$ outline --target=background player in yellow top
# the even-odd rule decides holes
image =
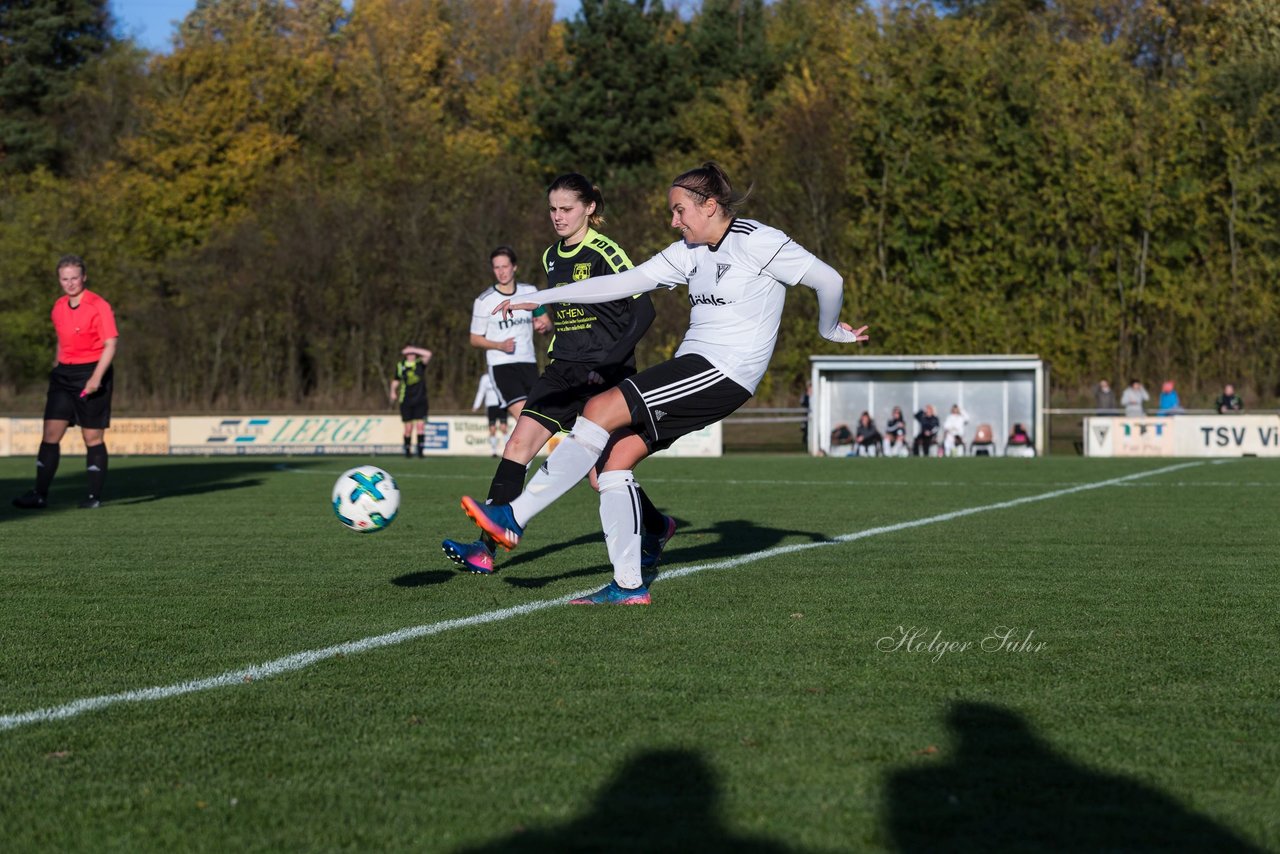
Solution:
[[[428,393],[425,378],[425,367],[432,357],[431,351],[407,344],[402,350],[402,359],[396,364],[395,375],[390,384],[389,396],[392,403],[398,403],[404,427],[403,450],[406,458],[411,457],[411,438],[417,432],[417,456],[424,456],[425,426],[429,406]]]

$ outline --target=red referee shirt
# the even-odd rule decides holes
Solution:
[[[79,305],[73,309],[70,304],[70,297],[64,295],[56,301],[51,314],[58,340],[58,362],[64,364],[86,364],[98,361],[104,348],[104,341],[119,337],[113,312],[109,303],[105,299],[90,291],[86,290],[81,293]]]

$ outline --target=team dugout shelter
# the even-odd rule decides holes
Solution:
[[[952,355],[811,356],[810,400],[808,418],[808,448],[810,455],[824,454],[833,427],[843,423],[854,429],[863,410],[869,412],[882,434],[895,405],[902,409],[910,442],[919,427],[913,415],[932,403],[941,423],[955,404],[959,404],[970,417],[963,437],[968,448],[980,424],[991,425],[996,454],[1002,454],[1012,426],[1019,422],[1029,431],[1037,456],[1047,452],[1047,403],[1048,373],[1046,363],[1036,355]]]

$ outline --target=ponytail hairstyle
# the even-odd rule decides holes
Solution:
[[[551,192],[558,190],[565,190],[574,193],[584,205],[595,204],[594,212],[588,216],[588,225],[592,228],[597,230],[604,225],[604,200],[601,190],[584,176],[578,173],[566,173],[556,178],[547,189],[548,196]]]
[[[708,161],[699,167],[685,172],[673,179],[672,186],[682,188],[692,195],[699,204],[705,203],[709,199],[715,199],[726,216],[731,217],[735,215],[742,204],[750,194],[752,188],[741,194],[735,193],[731,181],[722,167],[713,161]]]

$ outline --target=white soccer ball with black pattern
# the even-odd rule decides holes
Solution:
[[[400,493],[394,480],[389,473],[375,466],[363,465],[346,471],[339,477],[334,486],[332,496],[332,508],[339,521],[350,530],[362,533],[378,532],[387,528],[397,516],[400,503]]]

